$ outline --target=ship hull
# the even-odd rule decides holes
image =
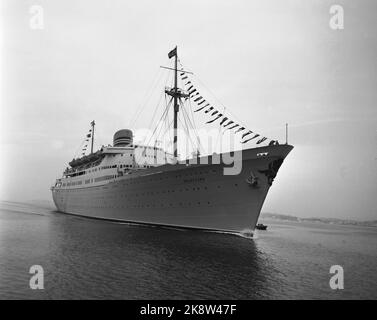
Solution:
[[[242,151],[242,168],[239,174],[233,175],[224,175],[224,167],[230,167],[220,163],[214,163],[214,159],[210,157],[206,165],[199,159],[199,164],[184,164],[168,165],[149,169],[113,180],[102,185],[77,188],[52,188],[53,200],[59,212],[94,218],[145,224],[237,232],[249,230],[254,230],[269,189],[283,160],[292,149],[290,145],[280,145],[250,149]]]

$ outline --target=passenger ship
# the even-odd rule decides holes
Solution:
[[[177,68],[177,47],[169,53],[169,58],[175,57],[175,65],[172,69],[175,75],[174,86],[164,92],[170,96],[174,107],[174,152],[170,153],[159,147],[137,144],[133,140],[133,132],[127,129],[119,130],[114,134],[112,146],[104,146],[94,153],[93,148],[95,121],[91,123],[90,137],[91,141],[91,151],[89,155],[85,155],[69,162],[69,166],[51,189],[53,199],[58,211],[64,213],[100,219],[151,225],[235,232],[254,230],[268,192],[283,161],[293,147],[287,144],[279,144],[273,140],[269,145],[206,156],[195,155],[189,159],[178,161],[177,146],[177,119],[180,103],[185,99],[191,99],[193,91],[180,89],[177,84],[178,72],[185,77],[188,72]],[[236,158],[241,159],[242,170],[236,175],[228,175],[223,172],[229,167],[223,159]],[[199,99],[198,105],[205,100]],[[245,128],[240,131],[247,132]]]

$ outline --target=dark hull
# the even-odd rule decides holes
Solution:
[[[88,187],[66,188],[52,188],[53,198],[57,208],[61,212],[95,218],[138,223],[212,230],[232,231],[254,230],[261,210],[271,184],[283,160],[292,149],[290,145],[280,145],[244,150],[242,154],[242,171],[236,175],[223,175],[224,164],[213,164],[211,157],[208,164],[187,165],[183,164],[169,165],[143,170],[134,174],[118,178],[100,185]],[[250,179],[251,175],[257,180],[257,184],[252,184]]]

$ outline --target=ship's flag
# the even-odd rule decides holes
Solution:
[[[224,128],[228,126],[233,123],[235,123],[233,121],[229,121],[225,126],[224,124]]]
[[[248,135],[254,132],[250,131],[248,131],[248,132],[242,135],[242,139]]]
[[[221,120],[220,125],[221,125],[227,120],[229,119],[226,117],[225,117]]]
[[[255,136],[247,140],[241,142],[243,143],[243,144],[248,142],[249,141],[254,139],[258,137],[259,136],[261,135],[257,134]]]
[[[235,128],[239,126],[239,124],[237,124],[233,126],[228,128],[230,130]]]
[[[205,107],[206,106],[202,107],[196,110],[194,110],[194,112],[198,112],[205,108]]]
[[[260,140],[258,140],[256,144],[259,144],[268,139],[265,137],[261,138]]]
[[[208,102],[206,105],[194,111],[195,112],[197,112],[205,108],[210,104]]]
[[[218,114],[220,115],[216,115],[218,116],[212,120],[205,122],[207,123],[211,123],[215,121],[221,117],[222,115],[223,114]]]
[[[188,96],[191,98],[193,98],[197,96],[198,94],[199,96],[199,92],[196,92],[195,94]]]
[[[245,127],[242,127],[238,129],[235,133],[237,133],[241,131],[245,130]]]
[[[177,47],[176,47],[168,53],[168,58],[170,59],[175,56],[177,56]]]
[[[206,114],[209,113],[211,117],[215,117],[205,123],[212,123],[219,119],[221,120],[219,125],[226,129],[224,132],[228,130],[234,130],[234,134],[241,133],[242,138],[240,142],[244,144],[250,141],[259,137],[259,140],[257,140],[256,144],[260,144],[268,139],[267,137],[261,136],[252,131],[247,128],[236,123],[227,117],[226,117],[208,103],[203,96],[201,96],[199,92],[192,83],[187,73],[185,73],[182,67],[180,75],[182,80],[187,88],[189,96],[185,99],[192,98],[196,104],[198,108],[193,112],[198,112],[204,110]],[[175,47],[169,54],[169,59],[177,55],[177,51]],[[268,145],[278,144],[277,140],[271,140]],[[254,135],[250,138],[246,138],[252,135]]]

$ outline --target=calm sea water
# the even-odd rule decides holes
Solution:
[[[33,204],[4,203],[0,203],[0,299],[225,299],[377,299],[377,228],[280,222],[264,220],[269,226],[268,231],[260,231],[252,239],[239,236],[197,231],[186,231],[137,226],[79,218],[54,212],[52,207]],[[44,270],[44,290],[30,290],[29,285],[29,268],[33,265],[41,265]],[[331,290],[329,284],[331,265],[341,265],[344,269],[344,290]]]

